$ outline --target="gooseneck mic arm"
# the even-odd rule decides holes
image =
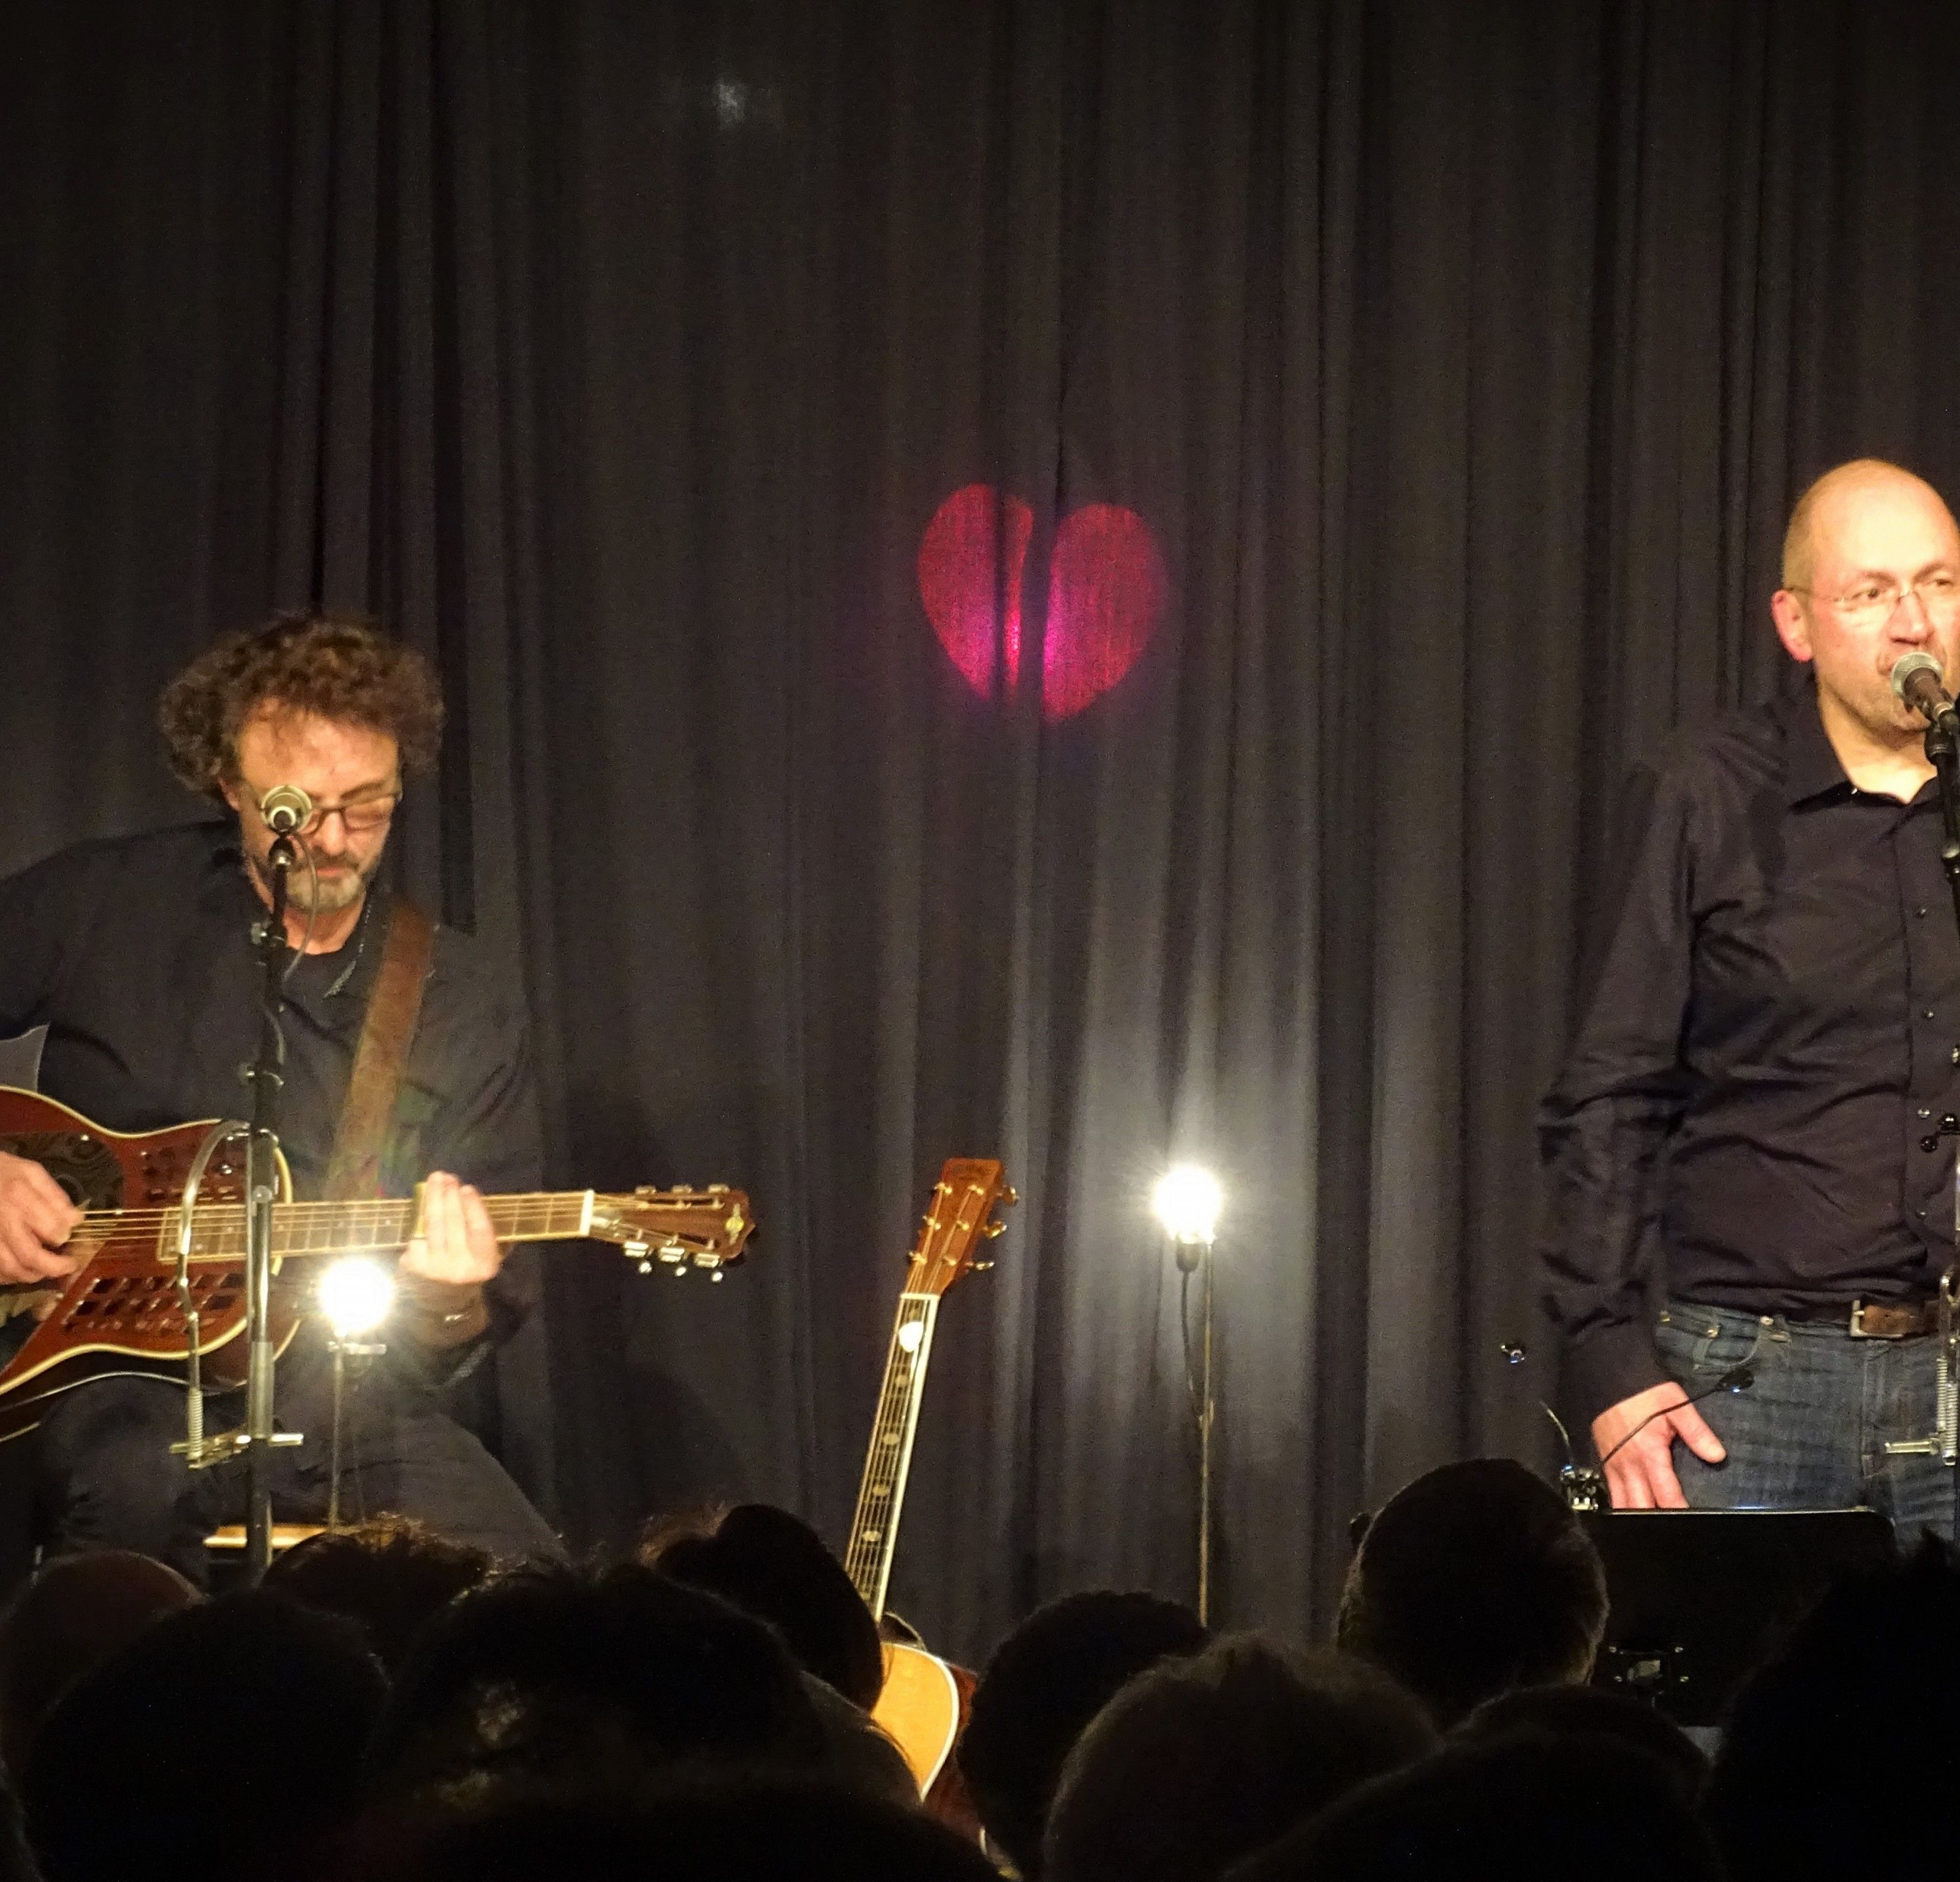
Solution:
[[[1928,721],[1923,749],[1936,770],[1943,817],[1942,864],[1953,903],[1956,928],[1960,929],[1960,711],[1945,686],[1940,662],[1930,653],[1917,650],[1904,654],[1891,668],[1891,685],[1897,696]]]

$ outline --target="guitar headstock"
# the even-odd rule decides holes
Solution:
[[[972,1259],[977,1244],[1004,1233],[1005,1225],[993,1215],[996,1206],[1012,1206],[1020,1199],[1006,1183],[1003,1164],[994,1159],[950,1158],[944,1163],[911,1257],[906,1291],[941,1295],[972,1268],[991,1266]]]
[[[710,1271],[717,1279],[727,1268],[740,1261],[755,1225],[746,1193],[721,1184],[698,1189],[659,1189],[643,1186],[629,1194],[595,1194],[589,1233],[592,1237],[617,1244],[648,1273],[657,1262],[682,1274],[694,1267]]]

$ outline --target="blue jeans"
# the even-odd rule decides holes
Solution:
[[[1875,1508],[1891,1519],[1902,1548],[1914,1546],[1923,1529],[1950,1540],[1955,1536],[1956,1472],[1933,1456],[1890,1456],[1883,1449],[1887,1441],[1920,1439],[1931,1434],[1935,1414],[1936,1341],[1928,1336],[1901,1340],[1853,1339],[1843,1323],[1800,1323],[1674,1300],[1659,1316],[1655,1336],[1662,1362],[1691,1393],[1704,1390],[1728,1369],[1746,1363],[1755,1375],[1749,1388],[1709,1396],[1697,1407],[1729,1451],[1725,1463],[1707,1466],[1677,1443],[1673,1459],[1687,1502],[1695,1508]]]

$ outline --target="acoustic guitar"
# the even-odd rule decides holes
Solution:
[[[190,1345],[186,1304],[198,1314],[199,1360],[206,1384],[220,1389],[244,1382],[246,1210],[242,1148],[208,1165],[192,1217],[191,1251],[180,1281],[181,1193],[189,1167],[211,1125],[199,1122],[136,1135],[111,1132],[42,1095],[0,1085],[0,1150],[41,1163],[84,1213],[66,1247],[84,1262],[66,1280],[0,1285],[0,1318],[31,1310],[39,1323],[0,1374],[0,1442],[33,1429],[52,1396],[104,1375],[138,1374],[183,1382]],[[740,1259],[754,1226],[743,1193],[719,1186],[608,1194],[590,1190],[485,1197],[485,1206],[500,1242],[591,1239],[617,1244],[647,1272],[658,1264],[720,1273]],[[294,1257],[399,1252],[418,1232],[420,1199],[295,1202],[284,1158],[279,1160],[282,1199],[273,1204],[274,1339],[282,1349],[298,1326],[306,1301],[282,1269]]]
[[[872,1435],[845,1559],[847,1572],[877,1620],[885,1622],[886,1593],[940,1300],[967,1272],[992,1265],[973,1260],[977,1244],[1004,1231],[992,1211],[1017,1201],[998,1160],[954,1158],[946,1161],[923,1221],[898,1304]],[[957,1772],[948,1769],[972,1688],[972,1676],[921,1648],[886,1639],[885,1684],[872,1717],[898,1743],[928,1804],[940,1803],[942,1814],[963,1814],[943,1794]]]

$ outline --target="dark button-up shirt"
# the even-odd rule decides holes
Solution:
[[[1570,1380],[1588,1416],[1666,1377],[1650,1336],[1657,1291],[1754,1313],[1928,1293],[1954,1255],[1953,1142],[1933,1135],[1960,1098],[1960,940],[1939,860],[1940,813],[1931,782],[1908,804],[1852,786],[1822,729],[1813,683],[1675,743],[1656,765],[1636,770],[1628,791],[1624,843],[1572,1052],[1540,1115],[1541,1158],[1548,1175],[1547,1303],[1567,1339]]]
[[[243,1116],[250,1103],[238,1069],[256,1055],[259,969],[249,942],[250,925],[262,912],[229,823],[203,823],[72,847],[0,883],[0,1038],[46,1025],[39,1088],[108,1129],[136,1132],[207,1117]],[[439,929],[430,979],[383,1152],[383,1188],[402,1195],[431,1168],[448,1169],[489,1193],[533,1191],[541,1175],[540,1132],[524,1013],[514,992],[471,937]],[[287,985],[280,1135],[300,1196],[316,1195],[324,1173],[386,931],[387,890],[375,889],[355,935],[337,953],[302,957]],[[510,1263],[492,1287],[492,1324],[500,1334],[515,1326],[536,1284],[527,1264]]]

